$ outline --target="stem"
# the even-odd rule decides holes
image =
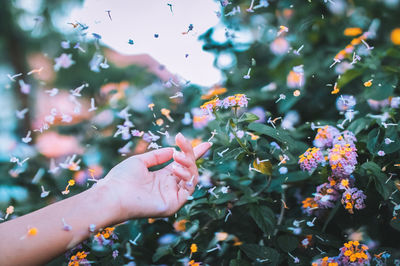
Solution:
[[[258,195],[262,192],[270,187],[272,179],[272,176],[270,175],[269,174],[268,179],[266,185],[258,191],[252,194],[253,198],[254,197]]]
[[[277,226],[278,227],[280,226],[283,220],[285,209],[285,193],[284,188],[281,194],[281,202],[282,200],[281,206],[280,215],[278,219]],[[276,228],[274,232],[274,237],[278,232],[278,228]]]
[[[237,136],[235,131],[231,129],[232,133],[234,136],[239,145],[250,155],[255,155],[255,153],[251,152],[250,151]]]

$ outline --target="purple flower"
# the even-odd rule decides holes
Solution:
[[[253,108],[252,109],[248,111],[258,116],[260,118],[254,122],[264,123],[266,120],[265,110],[262,107],[258,106]]]
[[[385,152],[382,150],[381,150],[377,152],[378,156],[385,156]]]
[[[344,178],[350,176],[353,172],[357,163],[357,157],[356,148],[347,143],[343,145],[339,144],[335,144],[332,149],[329,150],[328,156],[333,175],[340,178]]]
[[[346,130],[347,131],[343,131],[340,135],[335,136],[337,137],[333,139],[333,145],[338,144],[342,145],[346,144],[350,144],[351,147],[355,147],[355,143],[357,140],[354,134],[350,131]]]
[[[336,189],[333,187],[328,183],[323,183],[317,187],[317,191],[314,195],[314,200],[318,205],[319,208],[333,208],[335,204],[335,203],[340,197],[340,196]]]
[[[344,243],[344,247],[340,248],[340,253],[337,257],[338,262],[342,265],[358,266],[359,265],[370,265],[371,256],[370,255],[368,251],[368,247],[365,245],[361,244],[357,241],[350,241],[346,243]]]
[[[334,139],[340,136],[340,131],[336,128],[332,126],[326,126],[318,129],[317,134],[315,138],[313,143],[316,147],[323,148],[327,147],[328,148],[332,147]]]
[[[324,157],[322,153],[319,148],[318,148],[312,147],[314,148],[309,148],[305,153],[299,156],[299,163],[300,167],[303,171],[307,171],[310,173],[317,168],[318,164],[320,163],[324,163],[325,161]]]
[[[353,109],[356,104],[356,100],[354,96],[350,95],[342,95],[337,99],[336,104],[336,108],[341,112],[351,109]]]
[[[354,208],[358,210],[365,208],[366,206],[364,202],[366,198],[366,196],[363,192],[363,191],[356,188],[348,188],[342,195],[342,204],[344,205],[345,209],[349,211],[349,213],[353,214],[354,212]]]
[[[57,71],[61,68],[65,68],[66,69],[68,68],[75,63],[72,59],[72,54],[68,54],[62,53],[60,57],[56,58],[55,57],[55,62],[56,62],[54,66],[55,71]]]
[[[152,142],[152,136],[150,134],[146,133],[144,133],[142,139],[143,137],[143,140],[149,143]]]

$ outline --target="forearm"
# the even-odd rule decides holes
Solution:
[[[16,219],[4,223],[0,225],[0,233],[1,237],[0,242],[0,260],[3,265],[34,265],[43,264],[88,238],[90,234],[89,227],[92,224],[96,225],[96,230],[113,224],[118,221],[117,212],[113,203],[107,201],[107,189],[103,186],[98,186],[67,199],[61,201]],[[29,228],[37,228],[37,234],[28,234]],[[70,227],[71,228],[64,228],[63,219]]]

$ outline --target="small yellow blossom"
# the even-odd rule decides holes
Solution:
[[[365,82],[364,83],[365,88],[366,87],[370,87],[372,84],[372,80],[373,79],[369,80]]]
[[[357,27],[354,27],[350,28],[346,28],[344,31],[344,35],[347,36],[356,36],[361,34],[362,33],[362,29]]]
[[[196,244],[194,243],[192,243],[190,247],[191,253],[196,253],[198,250],[198,248]]]
[[[393,44],[398,45],[400,45],[400,28],[395,28],[391,33],[390,37]]]

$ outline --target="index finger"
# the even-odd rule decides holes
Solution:
[[[196,160],[203,156],[209,149],[212,145],[212,143],[208,142],[204,142],[194,147],[193,151],[194,151],[195,158]]]

